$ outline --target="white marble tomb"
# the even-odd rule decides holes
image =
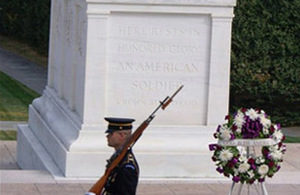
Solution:
[[[229,92],[231,29],[235,0],[52,0],[48,77],[48,83],[41,97],[34,100],[29,108],[29,118],[28,125],[19,125],[17,156],[17,161],[22,169],[46,169],[54,176],[77,177],[98,177],[103,174],[105,165],[113,150],[107,146],[105,132],[107,125],[103,118],[107,116],[135,118],[134,128],[141,124],[167,95],[171,95],[181,85],[185,86],[165,111],[160,110],[151,124],[134,147],[134,151],[139,162],[141,178],[184,178],[219,177],[210,158],[212,154],[208,149],[208,144],[214,141],[212,135],[218,124],[223,123],[228,110]]]

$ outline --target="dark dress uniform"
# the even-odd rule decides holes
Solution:
[[[137,162],[131,149],[130,149],[124,157],[122,161],[120,163],[111,173],[105,185],[104,195],[135,195],[138,182],[139,172],[139,167]]]

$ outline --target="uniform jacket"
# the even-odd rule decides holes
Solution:
[[[105,185],[105,195],[135,195],[138,182],[139,172],[139,167],[134,155],[131,149],[130,149],[124,157],[120,163],[111,173]]]

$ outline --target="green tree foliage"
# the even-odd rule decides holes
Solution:
[[[232,111],[239,107],[246,107],[261,108],[265,110],[267,114],[271,115],[274,122],[278,122],[284,125],[300,125],[300,21],[300,0],[270,0],[266,1],[256,0],[237,0],[237,6],[235,9],[235,17],[233,21],[232,46],[231,80],[230,103]]]
[[[0,3],[0,33],[25,42],[35,48],[41,53],[47,55],[48,51],[49,32],[50,8],[50,0],[2,0]]]

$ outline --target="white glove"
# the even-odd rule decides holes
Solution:
[[[97,195],[95,193],[91,192],[86,192],[85,195]]]

